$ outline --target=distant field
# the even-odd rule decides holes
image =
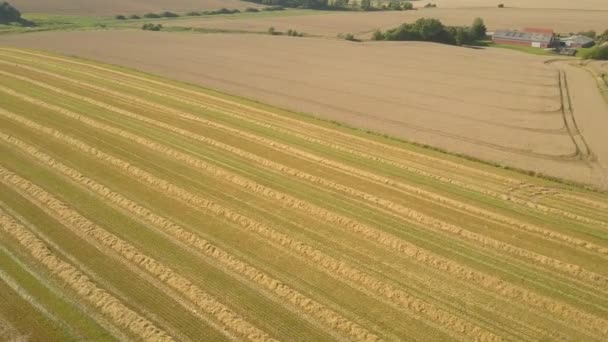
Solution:
[[[56,14],[87,15],[104,15],[131,14],[144,14],[148,12],[155,12],[166,11],[183,12],[195,10],[215,9],[224,8],[235,8],[256,7],[256,5],[238,0],[101,0],[12,0],[9,2],[23,12]]]
[[[193,82],[337,121],[499,163],[605,187],[608,174],[589,153],[582,142],[572,139],[578,134],[572,122],[566,127],[561,109],[568,96],[556,65],[544,65],[545,58],[501,49],[476,50],[435,44],[387,42],[353,43],[334,40],[282,37],[263,35],[152,33],[141,31],[107,31],[103,32],[59,32],[0,37],[0,44],[46,49],[139,68],[173,78]],[[579,115],[591,121],[604,122],[606,107],[591,105],[598,99],[573,104]],[[568,90],[591,96],[599,96],[596,85],[589,75],[582,75],[587,78]],[[589,149],[602,152],[604,134],[598,131],[603,125],[591,125],[587,130],[599,143]],[[604,168],[608,165],[608,153],[599,155]]]
[[[11,339],[27,336],[35,340],[199,340],[306,341],[345,340],[438,340],[521,341],[544,340],[605,341],[608,337],[608,195],[546,181],[358,131],[220,93],[121,68],[34,51],[0,48],[0,338]],[[526,72],[533,78],[541,71],[528,68]]]
[[[556,9],[573,9],[596,10],[608,10],[608,2],[601,0],[577,0],[575,1],[569,0],[500,0],[436,0],[431,2],[442,8],[462,8],[485,7],[497,7],[498,4],[502,3],[508,8],[533,8]],[[415,1],[415,6],[423,6],[430,1]]]
[[[334,37],[339,33],[352,33],[363,38],[369,38],[374,30],[393,28],[403,23],[412,22],[420,18],[437,18],[447,25],[461,26],[470,25],[476,17],[483,18],[489,30],[503,29],[507,28],[520,29],[527,27],[546,27],[551,28],[558,32],[564,33],[584,31],[592,29],[601,32],[608,29],[608,11],[561,10],[507,8],[503,9],[493,8],[466,8],[462,9],[444,8],[435,8],[401,12],[397,11],[379,12],[338,12],[327,14],[288,17],[212,18],[197,18],[167,22],[165,26],[185,26],[236,30],[265,31],[270,27],[283,31],[291,29],[313,35]]]

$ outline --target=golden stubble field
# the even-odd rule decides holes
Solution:
[[[369,39],[373,31],[379,29],[384,30],[393,28],[403,23],[410,23],[420,18],[433,18],[440,19],[445,25],[461,26],[470,25],[476,17],[483,18],[485,23],[489,30],[504,29],[522,29],[526,27],[533,27],[550,28],[557,32],[567,34],[573,32],[579,32],[593,29],[600,33],[608,28],[608,10],[598,10],[594,11],[582,10],[512,8],[497,9],[493,7],[487,8],[441,8],[421,9],[415,11],[355,12],[321,12],[315,15],[310,15],[283,17],[243,18],[234,17],[185,19],[163,23],[167,26],[181,26],[233,30],[242,30],[264,32],[271,26],[280,31],[286,31],[292,29],[311,35],[333,37],[340,33],[351,33],[361,38]]]
[[[219,9],[224,7],[241,9],[247,7],[256,7],[255,4],[245,2],[237,0],[100,0],[12,0],[9,2],[23,12],[70,15],[98,15],[136,14],[141,15],[148,12],[158,12],[162,11],[185,12],[195,10]]]
[[[541,340],[604,341],[608,338],[608,195],[532,177],[344,127],[214,91],[118,67],[31,50],[0,49],[0,340],[71,340],[220,341],[370,341],[391,340],[534,341]],[[527,66],[531,81],[539,71]]]
[[[193,82],[366,129],[376,131],[487,160],[598,186],[605,186],[607,154],[603,152],[602,133],[591,123],[587,129],[588,141],[581,139],[573,114],[567,109],[571,107],[589,123],[605,118],[606,109],[592,77],[577,77],[575,87],[567,87],[568,77],[557,65],[543,63],[543,58],[505,50],[490,49],[480,50],[421,43],[354,43],[333,40],[247,35],[218,34],[204,35],[153,33],[139,31],[103,32],[56,32],[0,38],[0,44],[46,49],[133,67],[186,81]],[[591,102],[580,100],[583,93],[592,98]],[[574,68],[567,73],[582,73],[586,71]]]
[[[437,0],[432,2],[440,7],[455,8],[495,7],[499,4],[504,4],[506,8],[531,8],[554,9],[573,9],[596,10],[608,10],[608,3],[603,0],[579,0],[575,1],[565,0],[506,0],[502,1],[488,0]],[[416,1],[414,4],[419,7],[425,5],[428,1]]]

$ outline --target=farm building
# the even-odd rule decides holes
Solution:
[[[492,37],[494,42],[499,44],[514,45],[529,46],[531,47],[546,48],[554,46],[556,42],[555,35],[553,31],[549,29],[543,29],[527,28],[523,31],[511,30],[499,30],[495,31]]]
[[[592,47],[595,43],[595,41],[591,38],[584,36],[580,35],[576,35],[566,38],[562,38],[561,41],[564,45],[564,46],[574,48],[585,48]]]

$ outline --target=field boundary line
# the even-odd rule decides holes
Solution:
[[[318,319],[327,320],[324,324],[350,335],[358,340],[371,341],[379,340],[377,337],[355,323],[348,320],[317,302],[303,295],[282,282],[236,258],[220,248],[201,238],[168,219],[155,214],[151,211],[144,207],[71,168],[61,163],[32,146],[4,133],[0,132],[0,139],[18,148],[40,162],[58,171],[73,181],[88,189],[122,209],[137,216],[142,220],[153,224],[165,234],[194,249],[199,253],[224,265],[223,267],[272,293],[282,298],[291,305]]]
[[[337,271],[351,278],[373,286],[377,290],[384,292],[387,286],[368,276],[360,275],[359,270],[353,273],[351,268],[324,254],[254,221],[240,214],[233,212],[152,175],[140,169],[129,163],[106,154],[58,131],[50,129],[15,115],[9,115],[8,117],[38,131],[46,133],[112,164],[126,171],[139,181],[146,182],[164,191],[169,195],[180,200],[193,208],[205,208],[246,228],[251,229],[273,239],[283,245],[304,253],[310,260],[317,260],[317,264],[329,267],[331,276]],[[526,303],[542,308],[567,319],[572,320],[595,331],[601,331],[604,335],[608,330],[608,323],[603,319],[582,311],[570,306],[507,283],[498,278],[489,276],[464,266],[454,265],[452,261],[434,258],[417,250],[412,250],[398,245],[394,247],[422,262],[437,269],[450,273],[457,277],[494,290],[513,299],[522,300]],[[407,293],[404,298],[406,303],[411,302]],[[423,310],[425,306],[420,307],[416,310]],[[7,114],[0,112],[3,116]],[[406,306],[411,307],[412,303]]]
[[[92,281],[73,266],[58,258],[42,241],[37,238],[22,225],[8,216],[4,211],[0,208],[0,226],[15,239],[36,259],[49,269],[51,273],[71,287],[73,291],[85,299],[92,305],[100,309],[102,313],[110,317],[115,323],[128,329],[145,340],[162,342],[174,340],[169,336],[149,321],[130,309],[104,290],[98,287]],[[0,172],[4,183],[5,169],[0,167]]]

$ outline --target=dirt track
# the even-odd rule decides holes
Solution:
[[[603,174],[576,156],[576,148],[565,127],[561,107],[558,73],[553,66],[543,64],[542,58],[504,50],[477,50],[421,43],[353,43],[329,40],[251,35],[196,35],[127,31],[107,32],[67,32],[34,34],[0,38],[0,44],[45,49],[128,66],[183,80],[197,83],[295,110],[313,113],[322,117],[497,162],[584,182],[600,184]],[[572,78],[570,87],[576,114],[581,89],[595,88],[591,79],[587,82]]]
[[[23,12],[44,13],[58,14],[101,15],[132,14],[142,14],[148,12],[157,12],[167,10],[169,11],[182,12],[193,10],[216,9],[224,7],[231,8],[236,8],[255,7],[255,4],[245,2],[237,0],[125,0],[123,1],[113,0],[12,0],[11,3]]]
[[[336,12],[336,13],[288,17],[228,18],[203,18],[189,19],[167,22],[165,26],[184,26],[265,32],[271,26],[280,31],[294,29],[308,34],[334,37],[339,33],[351,33],[366,38],[376,29],[386,30],[397,26],[405,22],[412,22],[420,18],[430,17],[440,19],[444,24],[457,26],[470,25],[476,17],[483,18],[489,30],[509,28],[520,29],[524,27],[546,27],[551,28],[558,32],[567,33],[593,29],[600,32],[608,28],[608,11],[564,10],[557,9],[487,8],[469,8],[465,9],[444,8],[420,9],[416,11],[394,12]]]

